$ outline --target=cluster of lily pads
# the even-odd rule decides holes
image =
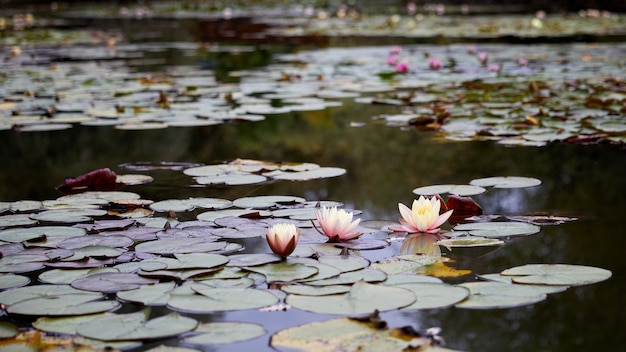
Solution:
[[[481,280],[452,285],[428,274],[434,267],[446,265],[446,256],[409,252],[373,262],[365,252],[386,247],[397,238],[407,241],[434,233],[446,239],[439,244],[450,247],[493,245],[479,241],[485,238],[503,239],[539,232],[539,226],[521,222],[470,222],[456,225],[449,233],[438,229],[452,211],[439,215],[440,200],[432,196],[426,201],[423,194],[440,193],[473,194],[482,187],[520,187],[537,185],[540,180],[523,177],[493,177],[474,180],[468,185],[442,185],[416,188],[414,192],[422,195],[412,209],[401,206],[401,223],[352,220],[360,212],[343,210],[341,202],[313,200],[292,196],[253,196],[236,199],[196,198],[152,202],[135,193],[123,191],[90,191],[42,201],[0,202],[0,226],[0,301],[9,319],[19,316],[38,317],[29,328],[6,322],[0,325],[0,335],[11,344],[26,346],[33,341],[33,331],[66,338],[68,343],[99,349],[105,347],[127,349],[140,346],[143,341],[176,337],[186,346],[228,343],[264,336],[268,332],[261,325],[245,322],[200,323],[193,315],[254,309],[264,312],[291,309],[353,317],[375,315],[361,320],[342,318],[285,329],[274,334],[270,343],[277,348],[313,348],[320,338],[338,344],[356,344],[356,336],[380,339],[389,348],[396,350],[418,345],[428,348],[438,344],[437,334],[400,339],[392,330],[376,328],[375,312],[439,308],[487,309],[515,307],[545,300],[547,294],[561,292],[571,286],[589,284],[609,279],[611,272],[600,268],[562,264],[532,264],[511,268],[499,273],[479,275]],[[286,253],[272,254],[272,231],[278,223],[298,228],[298,238]],[[194,210],[198,213],[195,220],[179,221],[174,215]],[[166,307],[171,313],[152,317],[150,307]],[[260,247],[250,239],[267,237],[270,247]],[[123,304],[135,306],[135,312],[116,314]],[[350,327],[350,333],[341,330],[342,336],[334,336],[331,327]],[[332,236],[351,232],[356,236]]]

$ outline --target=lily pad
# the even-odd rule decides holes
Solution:
[[[541,292],[548,294],[563,292],[567,290],[571,286],[561,285],[534,285],[524,284],[525,287],[531,287],[536,289]],[[513,278],[516,276],[505,276],[498,273],[492,274],[483,274],[477,275],[478,278],[484,280],[488,281],[492,281],[509,284],[516,285],[520,285],[513,282]]]
[[[76,335],[76,328],[83,323],[99,317],[114,315],[112,313],[104,312],[106,313],[100,313],[87,315],[68,317],[41,317],[32,323],[33,327],[39,330],[52,333],[72,335]]]
[[[446,184],[444,185],[436,185],[420,187],[413,190],[413,193],[420,195],[425,195],[429,196],[448,193],[461,196],[469,196],[483,193],[487,190],[477,185],[460,185]]]
[[[124,301],[139,303],[148,306],[165,306],[170,298],[170,294],[177,285],[173,282],[166,282],[162,283],[158,283],[151,285],[144,285],[132,290],[123,291],[117,292],[117,298]]]
[[[18,333],[18,328],[15,324],[8,322],[0,322],[0,339],[7,339],[16,336]]]
[[[77,328],[77,333],[85,337],[106,341],[116,341],[139,340],[163,338],[174,336],[190,331],[196,328],[199,323],[194,319],[182,316],[175,312],[149,320],[147,319],[148,315],[148,310],[141,312],[128,314],[99,317],[81,324]]]
[[[23,300],[7,307],[7,312],[14,314],[42,316],[57,316],[80,315],[90,314],[108,311],[119,308],[121,305],[118,301],[100,300],[103,296],[96,294],[65,294],[56,296],[50,295]]]
[[[306,199],[300,197],[290,196],[257,196],[253,197],[246,197],[237,199],[233,201],[233,205],[240,208],[266,209],[280,205],[291,205],[301,203],[306,201]]]
[[[235,322],[212,322],[210,323],[201,324],[191,333],[192,336],[185,338],[183,342],[194,344],[222,344],[239,342],[251,339],[265,335],[268,332],[260,325],[251,323]]]
[[[326,279],[313,281],[307,281],[308,285],[320,286],[335,285],[348,284],[352,284],[359,281],[372,282],[381,282],[385,280],[387,276],[383,271],[370,268],[364,268],[364,269],[353,271],[343,273],[337,276]]]
[[[332,167],[321,167],[317,169],[297,172],[289,172],[279,173],[272,175],[272,178],[279,180],[304,181],[314,179],[324,178],[328,178],[340,176],[346,173],[346,170],[342,168]]]
[[[136,289],[142,286],[156,283],[158,280],[146,278],[132,273],[100,273],[72,281],[71,286],[75,288],[87,291],[91,291],[107,293],[114,293],[121,291]]]
[[[514,283],[540,285],[569,285],[574,286],[591,284],[607,280],[612,276],[612,272],[608,270],[594,267],[577,265],[561,264],[528,264],[522,266],[511,268],[503,271],[500,275],[511,276]]]
[[[138,252],[143,252],[159,254],[178,254],[191,253],[210,252],[222,250],[227,246],[228,242],[206,242],[206,240],[202,238],[181,238],[179,239],[168,239],[145,242],[139,244],[134,248]]]
[[[316,267],[297,263],[289,263],[281,262],[279,263],[273,263],[249,267],[245,267],[243,269],[264,275],[267,282],[288,282],[311,277],[319,272]]]
[[[105,268],[71,269],[56,269],[48,270],[42,273],[38,277],[39,281],[50,284],[71,284],[72,281],[92,275],[103,273],[120,272],[114,268],[103,267]]]
[[[296,308],[307,311],[323,314],[337,314],[350,315],[367,314],[372,313],[377,310],[382,311],[394,310],[412,304],[416,299],[414,293],[406,289],[370,284],[363,281],[359,281],[353,285],[348,293],[331,295],[319,296],[289,295],[286,300],[286,303]]]
[[[445,308],[450,307],[466,298],[469,294],[469,290],[463,287],[440,283],[400,283],[389,287],[399,287],[413,291],[416,297],[416,301],[410,305],[402,308],[402,310],[423,309],[428,309]]]
[[[470,184],[475,186],[488,187],[492,186],[495,188],[519,188],[532,187],[537,186],[541,184],[541,180],[535,178],[515,176],[504,176],[500,177],[490,177],[471,180]]]
[[[4,290],[6,289],[24,286],[31,282],[28,277],[19,275],[11,274],[4,274],[0,276],[0,290]]]
[[[491,282],[471,282],[458,285],[469,289],[470,293],[466,300],[455,305],[459,308],[483,309],[509,308],[532,304],[542,301],[546,299],[546,294],[531,287],[510,285],[505,283]]]
[[[56,247],[56,243],[70,237],[84,236],[87,232],[83,229],[64,226],[42,226],[40,227],[7,229],[0,231],[0,240],[3,241],[13,243],[27,242],[50,243],[50,247]]]
[[[372,264],[369,268],[381,270],[389,274],[414,273],[426,266],[438,263],[442,260],[440,257],[436,257],[424,255],[409,254],[407,255],[395,256]]]
[[[367,267],[370,265],[370,261],[367,259],[359,256],[349,255],[323,255],[318,257],[318,261],[323,264],[329,265],[334,267],[338,269],[342,272],[347,272],[359,270]]]
[[[477,247],[490,246],[503,245],[504,241],[498,239],[492,238],[486,238],[480,237],[470,236],[468,237],[459,237],[448,239],[443,239],[436,242],[435,244],[443,246],[447,248],[454,248]]]
[[[473,236],[480,237],[495,238],[530,235],[538,233],[541,229],[540,227],[532,224],[516,222],[484,222],[480,223],[469,223],[456,225],[453,229],[452,235],[456,232],[465,232]]]
[[[270,263],[280,262],[282,259],[278,256],[273,254],[255,253],[249,254],[241,254],[233,255],[229,256],[230,261],[225,265],[233,267],[233,266],[240,267],[248,267],[267,264]]]
[[[198,294],[190,295],[183,295],[173,294],[168,303],[168,307],[179,311],[193,313],[208,313],[224,311],[255,309],[270,306],[277,303],[278,299],[275,295],[265,290],[246,288],[211,288],[205,285],[195,284],[190,287]]]

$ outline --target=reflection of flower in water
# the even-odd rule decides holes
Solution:
[[[435,244],[438,240],[445,238],[444,236],[436,234],[422,233],[414,233],[406,236],[401,246],[400,251],[400,255],[409,254],[424,254],[432,256],[441,256],[441,251],[439,245]]]

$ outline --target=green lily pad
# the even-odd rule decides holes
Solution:
[[[386,280],[381,284],[388,285],[408,284],[423,283],[444,283],[441,279],[435,277],[423,275],[407,274],[388,274]]]
[[[487,190],[482,187],[475,185],[459,185],[447,184],[445,185],[436,185],[420,187],[413,190],[413,193],[420,195],[425,195],[429,196],[448,193],[461,196],[468,196],[480,194],[485,192]]]
[[[93,235],[74,237],[66,239],[58,243],[57,247],[67,249],[77,249],[90,246],[101,246],[106,247],[121,248],[128,247],[134,244],[134,241],[130,238],[123,236],[116,235],[108,236],[97,235],[93,234]]]
[[[297,263],[289,263],[281,262],[279,263],[273,263],[243,268],[246,270],[261,274],[265,276],[267,282],[289,282],[301,279],[309,278],[318,273],[318,269],[315,267]]]
[[[139,303],[148,306],[165,306],[170,298],[170,294],[177,285],[173,282],[165,282],[163,283],[158,283],[151,285],[144,285],[132,290],[123,291],[119,291],[116,295],[118,299],[125,301]]]
[[[542,301],[546,299],[546,294],[531,287],[510,285],[505,283],[491,282],[470,282],[458,285],[469,289],[470,293],[467,299],[455,305],[457,308],[483,309],[509,308],[532,304]]]
[[[119,308],[121,303],[114,301],[100,300],[102,295],[81,293],[79,294],[65,294],[56,296],[50,295],[23,300],[8,306],[6,310],[12,314],[16,314],[42,316],[57,316],[80,315],[90,314],[108,311]]]
[[[612,276],[612,272],[608,270],[594,267],[577,265],[561,264],[528,264],[522,266],[511,268],[503,271],[500,275],[511,276],[514,283],[540,285],[569,285],[574,286],[591,284],[607,280]]]
[[[470,184],[475,186],[488,187],[492,186],[495,188],[519,188],[532,187],[537,186],[541,184],[541,180],[535,178],[515,176],[504,176],[500,177],[490,177],[471,180]]]
[[[350,315],[367,314],[372,313],[377,310],[382,311],[392,310],[407,306],[415,302],[415,295],[409,290],[399,288],[370,284],[363,281],[359,281],[352,285],[349,293],[321,296],[308,296],[291,294],[287,297],[286,303],[296,308],[307,311],[323,314],[337,314]]]
[[[92,221],[93,217],[106,215],[108,211],[101,209],[73,209],[70,208],[66,209],[48,210],[29,216],[33,219],[44,222],[64,223],[68,224],[73,223]]]
[[[0,258],[0,273],[25,273],[35,271],[43,268],[48,260],[48,257],[44,255],[28,254],[16,254],[14,255],[6,256]]]
[[[373,352],[380,351],[406,351],[415,349],[421,352],[454,352],[456,351],[432,345],[430,339],[417,334],[410,334],[399,328],[387,329],[381,328],[377,322],[346,318],[340,318],[319,322],[314,322],[282,330],[274,334],[271,339],[271,346],[277,349],[283,350],[314,351],[318,352],[351,351]]]
[[[150,285],[158,282],[158,280],[142,277],[133,273],[117,273],[102,273],[96,274],[83,278],[72,281],[71,286],[78,289],[89,291],[108,293],[115,293],[119,291],[132,290],[140,287],[143,285]]]
[[[278,299],[275,295],[265,290],[246,288],[211,288],[205,285],[195,284],[190,287],[198,294],[192,295],[183,295],[173,294],[168,303],[168,307],[184,312],[195,313],[209,313],[223,311],[228,311],[254,309],[270,306],[277,303]]]
[[[375,269],[369,268],[364,268],[364,269],[353,271],[343,273],[338,276],[326,279],[306,282],[310,285],[320,286],[347,284],[352,284],[359,281],[372,282],[381,282],[385,280],[387,276],[383,271]]]
[[[4,274],[0,276],[0,290],[4,290],[6,289],[24,286],[31,282],[28,277],[19,275],[11,274]]]
[[[342,168],[332,167],[322,167],[312,170],[303,171],[297,172],[286,172],[273,174],[272,178],[279,180],[304,181],[314,179],[324,178],[328,178],[340,176],[346,173],[346,170]]]
[[[406,255],[396,256],[371,264],[370,268],[381,270],[388,274],[414,273],[420,268],[440,262],[441,258],[432,256],[412,254]]]
[[[221,218],[228,217],[265,217],[269,217],[273,214],[268,211],[262,211],[251,209],[226,209],[224,210],[209,211],[198,214],[197,217],[198,220],[207,221],[214,221]]]
[[[267,264],[270,263],[280,262],[282,259],[278,256],[273,254],[259,253],[252,253],[250,254],[244,254],[230,255],[229,257],[230,261],[226,265],[230,267],[248,267]]]
[[[74,254],[70,257],[65,258],[61,261],[65,262],[80,261],[90,257],[98,259],[107,258],[115,258],[120,256],[124,252],[119,249],[103,246],[94,245],[96,246],[89,246],[78,248],[73,249]]]
[[[467,237],[459,237],[448,239],[443,239],[436,242],[435,244],[449,248],[456,248],[475,247],[490,246],[503,245],[504,241],[498,239],[492,238],[486,238],[480,237],[471,236]]]
[[[0,339],[6,339],[14,337],[18,334],[18,328],[15,324],[8,322],[0,322]]]
[[[182,316],[174,312],[151,320],[147,320],[149,309],[141,312],[119,315],[99,317],[81,324],[77,328],[77,333],[85,337],[106,341],[116,341],[139,340],[163,338],[174,336],[190,331],[196,328],[199,323],[194,319]]]
[[[37,220],[32,219],[29,214],[10,214],[6,215],[0,216],[0,228],[4,228],[18,226],[25,226],[37,224]]]
[[[570,286],[562,285],[534,285],[524,284],[525,287],[531,287],[537,290],[546,294],[550,294],[554,293],[563,292],[567,290]],[[492,274],[483,274],[477,275],[478,278],[484,280],[488,281],[492,281],[509,284],[516,285],[520,285],[513,282],[513,278],[516,276],[505,276],[498,273],[494,273]]]
[[[56,243],[70,237],[84,236],[86,233],[85,229],[63,226],[43,226],[39,227],[7,229],[0,231],[0,241],[15,243],[25,242],[34,243],[35,241],[42,244],[49,243],[51,247],[56,247]]]
[[[181,212],[190,211],[196,208],[213,209],[221,209],[230,207],[233,203],[229,200],[216,198],[190,198],[188,199],[173,199],[156,202],[150,205],[150,209],[161,212],[166,212],[170,211]]]
[[[206,242],[206,240],[202,238],[181,238],[179,239],[168,239],[145,242],[138,244],[135,248],[135,252],[142,252],[158,254],[182,254],[189,253],[212,252],[225,249],[228,243],[226,242]]]
[[[269,208],[274,207],[280,204],[282,205],[293,204],[301,203],[306,201],[306,199],[300,197],[290,196],[256,196],[254,197],[246,197],[237,199],[233,201],[233,205],[240,208],[266,209]]]
[[[329,265],[334,267],[338,269],[342,272],[347,272],[359,270],[367,267],[370,265],[370,261],[365,258],[359,256],[349,255],[323,255],[318,257],[318,261],[323,264]]]
[[[410,305],[400,308],[403,310],[444,308],[450,307],[466,298],[469,294],[469,290],[463,287],[440,283],[400,283],[389,287],[399,287],[413,291],[416,297],[416,301]]]
[[[294,294],[312,296],[319,296],[326,295],[341,294],[346,293],[350,291],[350,286],[344,285],[313,286],[305,285],[285,285],[281,287],[281,290],[285,292],[290,294]]]
[[[530,235],[538,233],[541,229],[540,227],[532,224],[517,222],[484,222],[480,223],[469,223],[456,225],[453,229],[453,231],[466,232],[471,235],[477,237],[496,238],[505,237]]]
[[[194,344],[222,344],[239,342],[251,339],[265,335],[268,332],[260,325],[251,323],[233,322],[213,322],[211,323],[200,324],[192,333],[192,336],[185,338],[183,342]]]
[[[106,313],[101,313],[86,315],[67,317],[41,317],[32,323],[33,327],[39,330],[52,333],[72,335],[76,335],[76,328],[83,323],[99,317],[110,316],[115,313],[104,312]]]
[[[71,284],[72,281],[92,275],[103,273],[119,272],[119,269],[105,267],[103,268],[72,269],[56,269],[48,270],[42,273],[38,277],[39,281],[50,284]]]

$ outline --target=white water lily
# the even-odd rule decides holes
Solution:
[[[439,227],[448,220],[454,210],[450,210],[440,215],[440,202],[438,198],[434,196],[428,200],[421,195],[418,199],[413,201],[412,208],[410,209],[402,203],[398,204],[400,213],[403,217],[399,219],[401,226],[390,226],[389,229],[393,231],[405,231],[411,233],[421,232],[426,233],[435,233],[439,231]]]
[[[299,238],[300,229],[293,224],[279,223],[268,228],[266,239],[273,252],[283,258],[285,258],[294,251],[297,245]]]
[[[321,227],[321,231],[317,230],[323,235],[329,237],[331,242],[335,242],[349,240],[357,237],[362,234],[354,231],[360,222],[360,219],[353,221],[353,213],[334,207],[329,208],[327,207],[322,207],[321,210],[316,210],[316,217],[318,222]]]

